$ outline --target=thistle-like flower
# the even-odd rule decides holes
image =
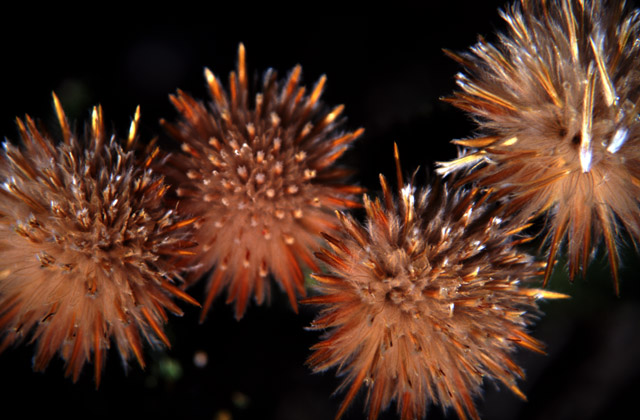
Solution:
[[[439,171],[444,174],[464,168],[470,168],[464,182],[472,181],[496,191],[495,198],[503,198],[507,215],[518,214],[523,218],[547,213],[549,251],[545,282],[549,279],[559,247],[565,241],[571,280],[579,272],[584,272],[598,242],[604,239],[616,290],[618,292],[618,254],[615,241],[619,233],[618,223],[625,228],[635,242],[640,239],[640,120],[638,116],[640,91],[640,14],[625,7],[624,2],[600,0],[556,0],[537,2],[522,0],[501,13],[509,26],[509,32],[500,36],[496,46],[481,40],[467,54],[449,54],[463,65],[467,74],[458,74],[457,80],[461,90],[449,100],[456,106],[469,112],[478,122],[482,136],[473,139],[453,141],[464,148],[463,156],[453,161],[441,164]]]
[[[299,86],[301,66],[295,67],[281,88],[274,70],[265,72],[262,92],[250,101],[244,47],[239,45],[237,73],[230,74],[230,94],[225,92],[217,78],[206,68],[205,74],[212,100],[208,108],[180,90],[171,100],[182,118],[175,124],[163,123],[171,135],[181,143],[183,153],[173,160],[175,182],[183,211],[193,214],[200,218],[196,239],[199,244],[194,262],[200,266],[193,274],[194,281],[215,266],[210,278],[202,318],[206,315],[215,296],[228,287],[227,303],[235,302],[235,316],[242,318],[251,294],[260,305],[269,293],[268,277],[270,273],[286,292],[293,307],[297,311],[296,295],[305,296],[303,266],[318,270],[311,253],[318,247],[319,232],[334,230],[338,223],[333,210],[357,206],[351,197],[362,190],[358,187],[342,183],[349,171],[332,165],[364,130],[345,132],[338,131],[343,106],[338,106],[327,112],[319,99],[325,83],[325,76],[321,78],[309,95],[305,95],[305,88]]]
[[[57,352],[66,361],[66,374],[77,379],[85,362],[93,362],[98,386],[105,357],[113,339],[124,362],[134,356],[144,368],[141,336],[154,346],[163,343],[169,347],[169,341],[161,328],[167,318],[165,310],[181,315],[181,311],[172,300],[174,296],[195,304],[194,300],[173,284],[179,269],[172,261],[182,254],[188,254],[188,230],[193,220],[180,219],[173,210],[165,208],[163,197],[168,187],[150,168],[158,149],[136,163],[133,151],[125,151],[105,129],[101,107],[93,108],[91,124],[86,127],[86,138],[81,138],[72,132],[58,99],[53,95],[63,139],[57,146],[49,135],[39,130],[29,116],[16,122],[25,147],[21,148],[6,142],[0,160],[0,297],[0,351],[31,336],[36,343],[34,368],[43,370]],[[135,147],[139,114],[137,109],[125,148]]]
[[[308,362],[316,372],[337,366],[338,374],[346,376],[340,388],[349,388],[336,418],[340,418],[361,387],[366,385],[369,419],[374,419],[394,399],[402,420],[425,417],[427,405],[431,402],[454,408],[460,418],[479,418],[472,398],[479,394],[485,376],[502,382],[517,395],[525,398],[515,383],[524,374],[511,357],[518,345],[540,353],[543,346],[525,331],[538,313],[537,299],[565,297],[559,294],[523,286],[533,277],[542,273],[543,266],[515,247],[529,238],[516,238],[517,231],[509,231],[501,220],[491,214],[476,190],[455,192],[440,183],[417,193],[412,184],[404,185],[399,175],[399,201],[395,203],[385,179],[381,176],[383,202],[365,197],[366,225],[362,226],[347,215],[340,215],[342,230],[337,236],[325,235],[329,247],[316,255],[330,268],[330,274],[314,274],[320,294],[302,301],[324,307],[311,329],[328,329],[327,336],[316,346]]]

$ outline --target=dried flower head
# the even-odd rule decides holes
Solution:
[[[296,294],[305,295],[302,265],[317,270],[312,253],[317,248],[319,232],[336,229],[337,221],[333,211],[358,205],[350,198],[361,191],[359,187],[343,184],[348,171],[333,165],[346,149],[364,131],[339,132],[341,105],[327,112],[319,99],[325,83],[324,75],[309,94],[305,96],[305,88],[299,86],[301,66],[295,67],[281,88],[274,70],[265,72],[262,91],[250,102],[245,60],[245,51],[242,43],[239,48],[237,73],[230,74],[230,94],[225,92],[217,78],[206,68],[205,74],[212,99],[209,108],[180,91],[170,98],[182,118],[174,125],[163,123],[171,135],[181,143],[183,153],[174,160],[176,183],[183,210],[201,218],[196,236],[199,246],[196,261],[200,265],[193,275],[194,281],[215,265],[208,284],[208,291],[202,316],[206,315],[214,298],[224,288],[228,288],[227,304],[235,301],[235,318],[242,318],[251,294],[260,305],[269,291],[268,277],[270,273],[286,292],[293,307],[297,311]]]
[[[165,309],[179,315],[181,311],[172,301],[173,296],[198,304],[172,283],[178,268],[168,260],[186,252],[188,227],[194,220],[180,220],[171,209],[165,209],[163,198],[168,186],[149,169],[157,149],[141,162],[136,162],[133,151],[126,151],[105,131],[101,107],[94,108],[90,126],[86,127],[86,138],[78,138],[71,130],[59,102],[53,95],[64,141],[57,146],[48,134],[38,130],[30,117],[17,121],[24,149],[4,142],[4,152],[0,157],[0,251],[0,333],[3,338],[0,351],[31,336],[36,343],[34,369],[43,370],[56,352],[66,361],[66,373],[77,379],[85,362],[93,362],[97,386],[105,357],[113,338],[124,363],[134,355],[144,368],[141,335],[152,345],[169,342],[161,327],[167,318]],[[127,145],[128,150],[135,145],[139,114],[139,108],[132,123]]]
[[[555,0],[539,2],[523,0],[514,4],[501,14],[509,26],[509,33],[501,35],[496,46],[482,40],[467,53],[450,55],[464,66],[467,74],[458,74],[457,79],[461,90],[449,101],[476,117],[482,136],[474,139],[453,141],[466,148],[462,157],[440,165],[440,172],[445,174],[463,168],[472,168],[464,181],[475,181],[496,191],[496,198],[504,198],[507,214],[517,213],[523,218],[547,212],[549,252],[545,283],[549,279],[560,244],[566,242],[570,277],[585,271],[597,243],[604,239],[617,293],[618,287],[616,236],[619,222],[636,242],[640,237],[640,120],[638,116],[640,91],[640,14],[625,7],[624,2],[600,0]]]
[[[540,273],[544,264],[535,263],[530,256],[515,248],[527,238],[515,239],[516,231],[508,231],[501,220],[491,215],[476,190],[455,192],[440,184],[416,193],[412,184],[404,185],[399,177],[399,200],[396,204],[382,175],[383,203],[364,198],[367,219],[364,227],[345,214],[339,217],[343,228],[338,236],[325,235],[330,248],[316,254],[331,270],[331,274],[315,274],[320,294],[302,301],[324,307],[311,329],[330,329],[323,341],[313,347],[315,351],[308,361],[316,372],[336,366],[339,374],[346,375],[341,388],[350,387],[336,417],[340,418],[361,387],[366,385],[369,419],[374,419],[394,399],[402,420],[424,417],[429,402],[439,403],[445,408],[453,406],[460,418],[479,418],[472,399],[479,394],[485,376],[501,381],[517,395],[524,398],[515,381],[524,374],[510,356],[518,345],[542,353],[542,344],[525,332],[538,312],[537,299],[565,296],[520,285]]]

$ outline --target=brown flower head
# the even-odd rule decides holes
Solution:
[[[364,130],[344,133],[338,130],[343,105],[327,111],[319,100],[325,81],[324,75],[308,95],[299,84],[301,68],[295,66],[282,86],[278,83],[276,73],[270,70],[265,73],[262,92],[250,101],[245,61],[245,47],[239,46],[237,73],[230,74],[230,94],[224,91],[218,79],[206,68],[205,74],[212,99],[209,108],[180,91],[170,98],[182,118],[174,125],[163,123],[171,135],[181,143],[183,153],[174,159],[175,177],[182,209],[201,218],[196,236],[199,247],[195,262],[200,265],[191,278],[196,279],[216,265],[208,283],[208,292],[203,311],[203,319],[214,298],[224,288],[228,288],[227,304],[235,301],[235,318],[242,318],[251,294],[260,305],[269,291],[268,277],[270,273],[286,292],[293,307],[297,311],[296,294],[305,295],[302,266],[318,269],[311,254],[317,247],[319,231],[334,230],[338,222],[332,211],[358,205],[351,200],[353,194],[361,192],[359,187],[343,184],[347,171],[332,165]]]
[[[585,271],[596,244],[604,238],[617,293],[618,285],[616,237],[619,233],[618,223],[625,227],[634,241],[640,240],[640,120],[637,115],[640,97],[640,18],[638,11],[628,11],[623,2],[600,0],[553,0],[540,2],[523,0],[514,4],[501,14],[509,26],[509,32],[500,36],[496,46],[482,40],[467,53],[450,55],[464,66],[466,73],[456,76],[460,89],[449,102],[470,113],[478,122],[482,137],[453,142],[465,147],[463,155],[454,161],[441,164],[440,172],[444,174],[464,168],[470,168],[464,181],[474,181],[497,192],[495,198],[503,198],[508,216],[516,212],[523,218],[547,212],[549,253],[545,284],[549,279],[560,244],[566,242],[570,277]]]
[[[475,190],[455,192],[440,184],[416,193],[412,184],[404,185],[399,181],[399,200],[396,204],[382,175],[383,202],[364,197],[367,219],[364,227],[345,214],[339,217],[343,228],[338,236],[324,235],[330,247],[317,255],[330,268],[331,274],[315,274],[319,295],[302,301],[324,307],[311,329],[330,329],[323,341],[313,347],[314,351],[308,362],[316,372],[337,366],[339,374],[346,376],[340,388],[349,388],[337,416],[341,417],[361,387],[366,385],[369,419],[376,419],[380,411],[396,399],[398,412],[403,420],[424,417],[429,402],[439,403],[445,408],[453,406],[460,418],[479,418],[472,399],[479,394],[485,376],[498,380],[524,399],[515,381],[524,374],[511,357],[518,345],[542,353],[542,344],[527,334],[526,330],[538,312],[537,299],[564,296],[542,290],[523,287],[522,283],[541,273],[542,264],[533,262],[532,258],[515,248],[527,238],[516,239],[499,218],[492,216]]]
[[[173,211],[164,207],[163,199],[167,186],[149,168],[157,149],[141,162],[136,162],[132,151],[126,151],[105,131],[101,107],[94,108],[91,123],[86,128],[86,138],[79,138],[72,132],[57,98],[53,96],[64,141],[57,146],[49,136],[38,129],[30,117],[17,121],[24,148],[5,143],[0,160],[0,248],[0,334],[3,338],[0,350],[29,336],[36,342],[35,369],[43,370],[56,352],[66,361],[66,373],[77,379],[85,362],[93,362],[97,386],[105,357],[113,339],[124,362],[134,355],[143,367],[141,335],[152,345],[169,344],[161,326],[167,320],[165,309],[179,315],[181,311],[172,301],[173,296],[198,304],[172,283],[178,269],[168,260],[187,252],[186,230],[192,221],[178,219]],[[139,116],[139,108],[131,125],[127,148],[134,146]]]

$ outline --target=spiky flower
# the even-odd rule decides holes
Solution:
[[[325,249],[317,255],[330,269],[330,274],[315,274],[320,294],[302,301],[324,307],[311,329],[329,329],[325,339],[313,347],[315,351],[308,361],[316,372],[335,367],[345,378],[340,388],[349,388],[336,418],[340,418],[362,386],[366,387],[369,419],[373,419],[395,399],[402,420],[424,417],[430,402],[454,408],[460,418],[479,418],[472,399],[479,394],[485,377],[502,382],[517,395],[525,398],[515,383],[524,374],[511,357],[518,345],[542,353],[542,345],[525,331],[539,311],[535,300],[543,297],[556,298],[564,295],[526,287],[524,283],[540,273],[543,266],[515,248],[527,238],[515,238],[516,231],[508,231],[501,220],[491,215],[476,190],[455,192],[440,183],[416,193],[412,184],[399,183],[399,200],[396,204],[382,175],[383,202],[364,199],[367,219],[364,227],[345,214],[340,217],[342,229],[339,235],[324,235],[331,249]]]
[[[514,4],[501,14],[509,26],[509,32],[500,36],[496,46],[482,40],[467,53],[450,55],[463,65],[467,73],[456,76],[461,90],[449,100],[456,106],[467,111],[477,120],[482,136],[473,139],[453,141],[464,147],[463,157],[441,165],[440,172],[447,173],[464,168],[471,168],[465,181],[474,181],[496,191],[495,198],[503,198],[508,215],[516,213],[523,218],[547,212],[549,252],[545,283],[549,279],[559,247],[565,241],[571,278],[585,270],[597,243],[604,239],[617,293],[618,286],[616,237],[619,233],[618,223],[625,227],[634,241],[640,240],[640,120],[638,116],[640,91],[640,14],[625,7],[624,2],[600,0],[555,0],[539,2],[523,0]]]
[[[296,295],[305,295],[302,267],[317,269],[312,253],[317,247],[320,231],[332,231],[338,223],[333,211],[358,205],[351,199],[353,194],[361,192],[359,187],[343,184],[348,171],[333,164],[363,131],[343,132],[338,130],[342,105],[327,111],[319,100],[325,83],[324,75],[309,94],[305,96],[305,88],[299,86],[301,66],[295,67],[281,87],[273,70],[265,72],[262,91],[252,101],[249,96],[244,47],[239,45],[237,73],[230,74],[230,94],[225,92],[217,78],[206,68],[205,74],[212,100],[208,107],[181,91],[170,98],[182,118],[174,125],[163,122],[171,136],[180,142],[183,152],[174,161],[176,183],[183,210],[201,218],[195,240],[199,243],[198,255],[194,262],[200,264],[193,276],[194,281],[215,265],[208,284],[208,291],[202,314],[204,318],[215,296],[228,287],[227,303],[235,302],[235,318],[242,318],[251,294],[260,305],[269,293],[269,273],[286,292],[293,307],[297,311]]]
[[[169,260],[188,252],[187,230],[193,220],[179,219],[171,209],[165,208],[163,197],[168,186],[149,169],[157,149],[142,161],[136,162],[133,151],[125,151],[104,128],[101,107],[93,108],[91,124],[86,127],[86,138],[81,138],[72,132],[58,100],[53,96],[63,138],[58,146],[47,133],[39,131],[31,117],[17,121],[24,148],[6,142],[0,160],[0,314],[1,350],[30,336],[36,343],[34,368],[42,371],[57,352],[66,361],[66,374],[77,379],[85,362],[93,362],[97,386],[107,351],[114,341],[124,362],[135,356],[140,365],[144,366],[141,335],[152,345],[170,344],[161,327],[167,318],[166,309],[178,315],[182,313],[171,298],[176,297],[198,304],[173,284],[179,268]],[[139,108],[132,123],[126,147],[130,150],[134,146],[139,118]]]

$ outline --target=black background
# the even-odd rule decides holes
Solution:
[[[461,68],[441,52],[444,47],[458,52],[475,43],[478,33],[493,40],[495,31],[505,28],[496,10],[503,2],[489,1],[415,9],[402,15],[372,17],[307,14],[294,18],[256,16],[193,9],[190,17],[175,16],[158,19],[97,19],[96,15],[33,21],[28,13],[3,16],[0,38],[3,80],[0,134],[16,142],[15,117],[27,113],[53,126],[51,91],[56,91],[71,120],[87,120],[92,105],[102,103],[106,119],[121,133],[125,134],[136,106],[141,105],[143,138],[158,136],[168,150],[175,146],[160,130],[158,119],[176,117],[167,97],[179,87],[197,98],[207,98],[202,68],[207,66],[224,81],[235,67],[238,42],[245,42],[249,73],[259,79],[268,66],[277,69],[282,78],[298,62],[303,68],[303,82],[310,88],[323,73],[328,77],[323,99],[328,105],[346,104],[347,128],[365,127],[365,134],[344,158],[344,162],[358,169],[357,182],[376,193],[379,172],[393,179],[393,142],[398,142],[405,174],[420,166],[418,180],[422,185],[433,173],[434,161],[455,158],[457,151],[448,141],[472,135],[474,126],[465,115],[439,99],[454,91],[454,76]],[[294,315],[282,293],[274,287],[270,307],[251,306],[239,323],[220,297],[204,324],[198,324],[199,310],[183,305],[185,317],[171,319],[166,328],[173,347],[166,351],[145,351],[148,367],[144,372],[133,362],[125,374],[116,351],[110,351],[100,389],[95,391],[91,368],[86,366],[77,384],[63,376],[63,362],[57,358],[43,374],[31,370],[32,345],[24,344],[0,354],[0,405],[18,409],[23,417],[107,418],[134,417],[216,419],[331,419],[343,397],[331,395],[339,383],[333,371],[315,375],[303,363],[320,334],[305,330],[315,315],[309,307]],[[509,391],[488,381],[478,407],[484,419],[586,419],[615,418],[636,407],[634,398],[640,376],[640,292],[637,256],[631,246],[623,244],[622,297],[615,298],[605,257],[599,254],[586,277],[570,285],[560,264],[550,288],[573,295],[568,301],[541,304],[546,314],[532,334],[549,345],[547,357],[522,351],[517,356],[529,377],[520,383],[530,402],[521,402]],[[346,419],[361,419],[364,399],[361,395],[347,412]],[[207,367],[195,367],[192,356],[198,351],[208,354]],[[429,419],[443,417],[440,407],[429,407]],[[393,404],[382,418],[396,418]],[[190,291],[202,301],[202,285]]]

